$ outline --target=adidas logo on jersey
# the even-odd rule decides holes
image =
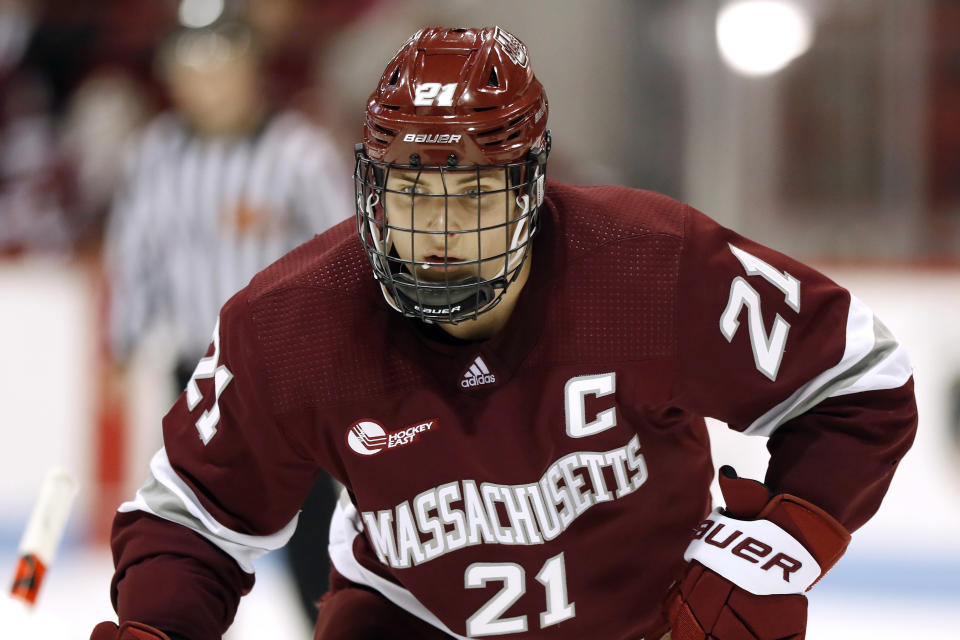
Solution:
[[[460,386],[466,389],[494,383],[496,382],[496,376],[491,373],[481,357],[477,356],[474,361],[463,375],[460,382]]]

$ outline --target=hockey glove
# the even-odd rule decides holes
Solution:
[[[119,628],[114,622],[102,622],[95,627],[91,635],[90,640],[172,640],[170,637],[159,630],[144,624],[133,622],[125,622]]]
[[[689,563],[682,578],[667,602],[673,640],[803,640],[805,636],[807,600],[803,594],[827,572],[844,552],[850,538],[846,529],[823,510],[804,500],[787,494],[771,495],[763,483],[738,477],[731,466],[720,468],[719,483],[727,508],[716,510],[698,526],[684,557]]]

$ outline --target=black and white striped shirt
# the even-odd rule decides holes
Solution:
[[[327,135],[298,113],[286,112],[273,116],[257,134],[235,138],[195,136],[177,115],[163,114],[148,125],[130,157],[126,182],[115,200],[107,233],[106,259],[111,283],[110,333],[114,356],[124,358],[149,327],[161,322],[174,331],[180,360],[194,360],[205,351],[220,307],[230,296],[245,285],[254,274],[297,245],[352,214],[349,169]]]

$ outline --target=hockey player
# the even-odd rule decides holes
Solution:
[[[283,545],[295,526],[298,508],[321,468],[345,486],[331,531],[332,588],[321,603],[316,640],[376,638],[656,639],[669,630],[674,640],[801,639],[806,627],[806,591],[838,560],[852,533],[874,514],[917,428],[912,376],[905,352],[862,302],[818,272],[722,227],[691,207],[661,195],[620,187],[574,187],[544,180],[550,146],[545,92],[533,74],[525,45],[503,29],[423,29],[408,40],[387,67],[367,106],[363,142],[356,150],[356,221],[322,234],[266,269],[223,307],[209,350],[163,424],[165,447],[152,459],[150,480],[116,515],[112,542],[116,567],[111,593],[122,626],[99,624],[93,640],[219,639],[254,580],[252,558]],[[770,465],[762,484],[721,469],[725,507],[712,510],[708,487],[714,474],[703,415],[725,420],[735,430],[769,438]]]

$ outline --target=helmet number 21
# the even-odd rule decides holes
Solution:
[[[415,96],[413,104],[416,106],[431,106],[435,104],[438,106],[452,106],[453,102],[453,95],[458,83],[453,83],[443,84],[431,82],[416,84],[415,91]]]
[[[731,342],[739,327],[739,314],[745,305],[748,311],[748,328],[755,364],[758,370],[771,380],[775,382],[785,349],[790,324],[778,314],[774,318],[773,330],[767,335],[760,309],[761,299],[759,293],[745,278],[738,276],[732,281],[728,303],[720,319],[720,329],[727,341]],[[784,294],[786,303],[795,313],[800,311],[800,282],[788,273],[780,271],[759,258],[732,245],[727,245],[746,271],[747,276],[760,276],[778,289]]]

